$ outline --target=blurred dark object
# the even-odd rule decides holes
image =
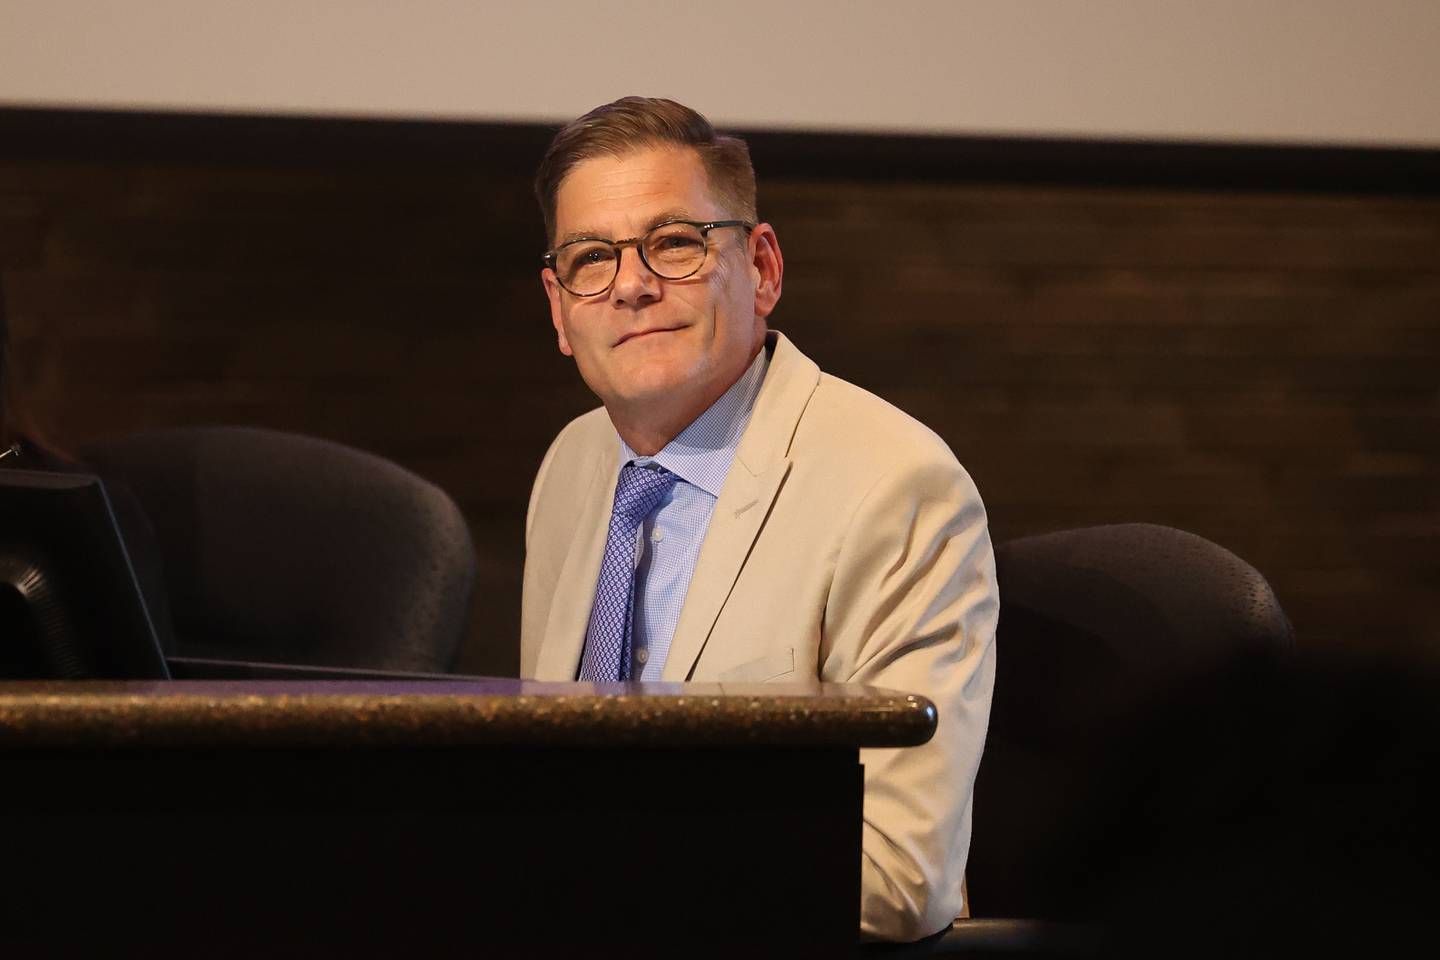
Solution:
[[[1434,898],[1440,867],[1440,840],[1435,812],[1440,806],[1440,675],[1434,662],[1413,658],[1304,652],[1288,663],[1260,658],[1237,661],[1172,691],[1167,701],[1098,753],[1092,784],[1079,792],[1056,833],[1064,839],[1049,851],[1048,884],[1039,903],[1045,915],[1103,921],[1107,956],[1260,957],[1303,955],[1396,956],[1431,935]]]
[[[945,952],[1052,954],[1090,953],[1097,945],[1085,924],[1101,916],[1078,911],[1065,877],[1057,875],[1055,849],[1070,849],[1076,830],[1088,835],[1095,825],[1076,821],[1075,809],[1095,792],[1106,752],[1114,743],[1128,738],[1137,723],[1190,683],[1235,662],[1284,658],[1293,649],[1293,629],[1263,576],[1220,545],[1180,530],[1148,524],[1127,524],[1071,530],[1017,539],[998,545],[996,557],[1001,596],[997,673],[990,728],[975,790],[975,829],[966,873],[972,915],[981,918],[1021,918],[1081,924],[959,923],[941,945]],[[1127,758],[1143,770],[1156,758],[1137,753]]]
[[[138,584],[150,620],[163,652],[167,655],[175,654],[175,644],[162,563],[150,521],[133,494],[123,482],[113,477],[101,477],[130,564]],[[27,434],[12,440],[6,456],[0,462],[0,469],[78,475],[89,475],[97,472],[92,465],[73,461],[38,443]]]
[[[81,473],[0,469],[0,679],[169,679],[165,656],[123,541],[115,512],[99,478]]]
[[[989,732],[975,791],[975,831],[966,873],[973,913],[988,917],[1034,916],[1036,884],[1045,880],[1027,873],[1028,851],[1048,849],[1047,825],[1057,822],[1073,799],[1073,789],[1092,777],[1093,751],[1129,729],[1134,720],[1197,677],[1237,658],[1263,653],[1286,654],[1293,649],[1293,630],[1260,572],[1224,548],[1193,534],[1152,524],[1125,524],[1071,530],[1017,539],[998,545],[996,556],[1001,597],[996,684]]]
[[[84,449],[86,460],[131,488],[152,521],[164,563],[178,652],[181,656],[407,671],[445,672],[453,668],[464,632],[475,578],[475,554],[463,516],[448,495],[430,483],[384,459],[332,442],[288,433],[235,427],[160,430],[95,442]]]

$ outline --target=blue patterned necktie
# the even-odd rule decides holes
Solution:
[[[637,536],[639,526],[677,481],[677,475],[666,471],[628,464],[622,468],[615,492],[615,499],[589,623],[579,676],[582,682],[611,682],[631,679],[631,642]]]

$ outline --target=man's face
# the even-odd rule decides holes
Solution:
[[[549,268],[542,275],[561,352],[574,357],[584,381],[611,411],[632,416],[654,410],[698,416],[740,377],[763,343],[765,319],[774,300],[766,294],[767,255],[772,246],[777,267],[779,250],[768,225],[749,238],[742,228],[728,227],[711,231],[706,262],[695,275],[681,280],[662,280],[642,263],[634,245],[621,248],[619,274],[606,293],[579,298],[562,289]],[[704,222],[734,217],[713,198],[702,162],[694,151],[683,147],[640,148],[619,158],[601,157],[581,162],[563,179],[557,195],[555,246],[580,235],[616,240],[638,237],[665,220],[686,219]],[[778,299],[778,273],[772,286]],[[757,240],[764,250],[757,259]]]

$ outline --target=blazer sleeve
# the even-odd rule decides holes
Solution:
[[[573,421],[552,441],[543,458],[531,490],[525,521],[525,559],[522,580],[520,653],[519,676],[523,679],[533,677],[547,619],[557,586],[555,579],[561,559],[556,553],[552,537],[541,536],[536,527],[541,525],[542,501],[546,500],[547,484],[554,476],[553,468],[574,425]]]
[[[942,444],[942,451],[894,465],[865,495],[847,527],[825,612],[822,677],[924,695],[938,708],[937,734],[924,746],[860,751],[865,770],[861,927],[863,939],[916,940],[945,928],[964,910],[962,883],[971,830],[971,795],[987,729],[994,678],[998,598],[993,555],[983,504],[971,479]]]

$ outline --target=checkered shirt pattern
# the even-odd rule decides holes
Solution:
[[[578,679],[585,682],[611,682],[631,680],[632,656],[631,642],[637,538],[640,525],[676,482],[676,475],[662,469],[627,464],[620,472]]]

